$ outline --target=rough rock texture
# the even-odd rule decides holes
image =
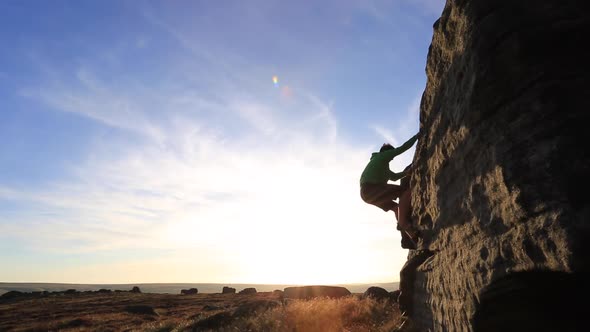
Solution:
[[[590,112],[590,48],[585,45],[590,35],[589,1],[503,0],[448,0],[443,13],[436,23],[426,66],[427,84],[421,103],[420,123],[421,131],[413,164],[415,168],[411,178],[413,219],[424,236],[417,249],[427,249],[435,253],[417,266],[412,284],[401,291],[412,294],[413,304],[412,318],[423,331],[484,331],[486,324],[478,325],[473,322],[497,321],[508,309],[503,307],[512,295],[519,294],[521,314],[504,316],[515,327],[534,320],[560,319],[559,315],[565,312],[578,314],[579,309],[563,310],[547,318],[546,307],[538,308],[538,298],[531,294],[572,292],[574,298],[582,274],[588,271],[590,236],[590,210],[585,189],[590,188],[589,128]],[[539,283],[522,282],[526,278],[544,281]],[[533,277],[519,278],[519,272]]]

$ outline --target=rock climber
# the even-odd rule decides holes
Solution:
[[[412,165],[408,165],[402,172],[397,173],[390,170],[389,164],[394,158],[412,147],[418,138],[418,133],[411,138],[399,147],[395,148],[390,143],[384,143],[378,152],[372,153],[370,160],[363,171],[360,180],[360,193],[361,197],[366,203],[374,205],[382,209],[386,212],[391,210],[394,211],[397,221],[397,229],[401,231],[402,235],[402,247],[407,248],[415,247],[415,243],[417,239],[417,234],[412,229],[412,225],[409,215],[409,181],[406,180]],[[396,181],[402,179],[401,185],[389,183],[389,181]],[[400,199],[400,203],[393,200]]]

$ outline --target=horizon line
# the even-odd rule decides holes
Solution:
[[[86,285],[132,285],[145,284],[143,285],[152,284],[216,284],[223,285],[227,284],[234,285],[357,285],[378,284],[399,283],[399,281],[375,282],[365,282],[343,283],[257,283],[235,282],[144,282],[116,283],[91,283],[69,282],[41,282],[37,281],[33,282],[27,282],[0,281],[0,284],[53,284]]]

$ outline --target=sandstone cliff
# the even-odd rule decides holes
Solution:
[[[571,304],[572,298],[583,293],[581,280],[589,268],[590,220],[588,197],[590,166],[589,149],[590,87],[590,52],[587,43],[590,33],[590,5],[588,1],[504,0],[448,0],[441,18],[436,22],[426,68],[427,85],[421,101],[420,120],[421,134],[413,163],[415,170],[411,178],[413,217],[423,235],[418,250],[410,252],[409,258],[422,254],[422,258],[406,270],[413,280],[401,285],[402,293],[411,294],[411,316],[415,324],[423,331],[478,331],[537,326],[541,330],[561,326],[560,332],[574,327],[577,321],[572,322],[584,309]],[[432,252],[424,255],[424,248]]]

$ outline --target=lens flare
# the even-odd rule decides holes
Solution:
[[[291,98],[293,94],[292,89],[288,86],[283,86],[281,89],[281,95],[286,98]]]
[[[274,85],[278,85],[278,78],[277,76],[273,76],[272,78]]]

